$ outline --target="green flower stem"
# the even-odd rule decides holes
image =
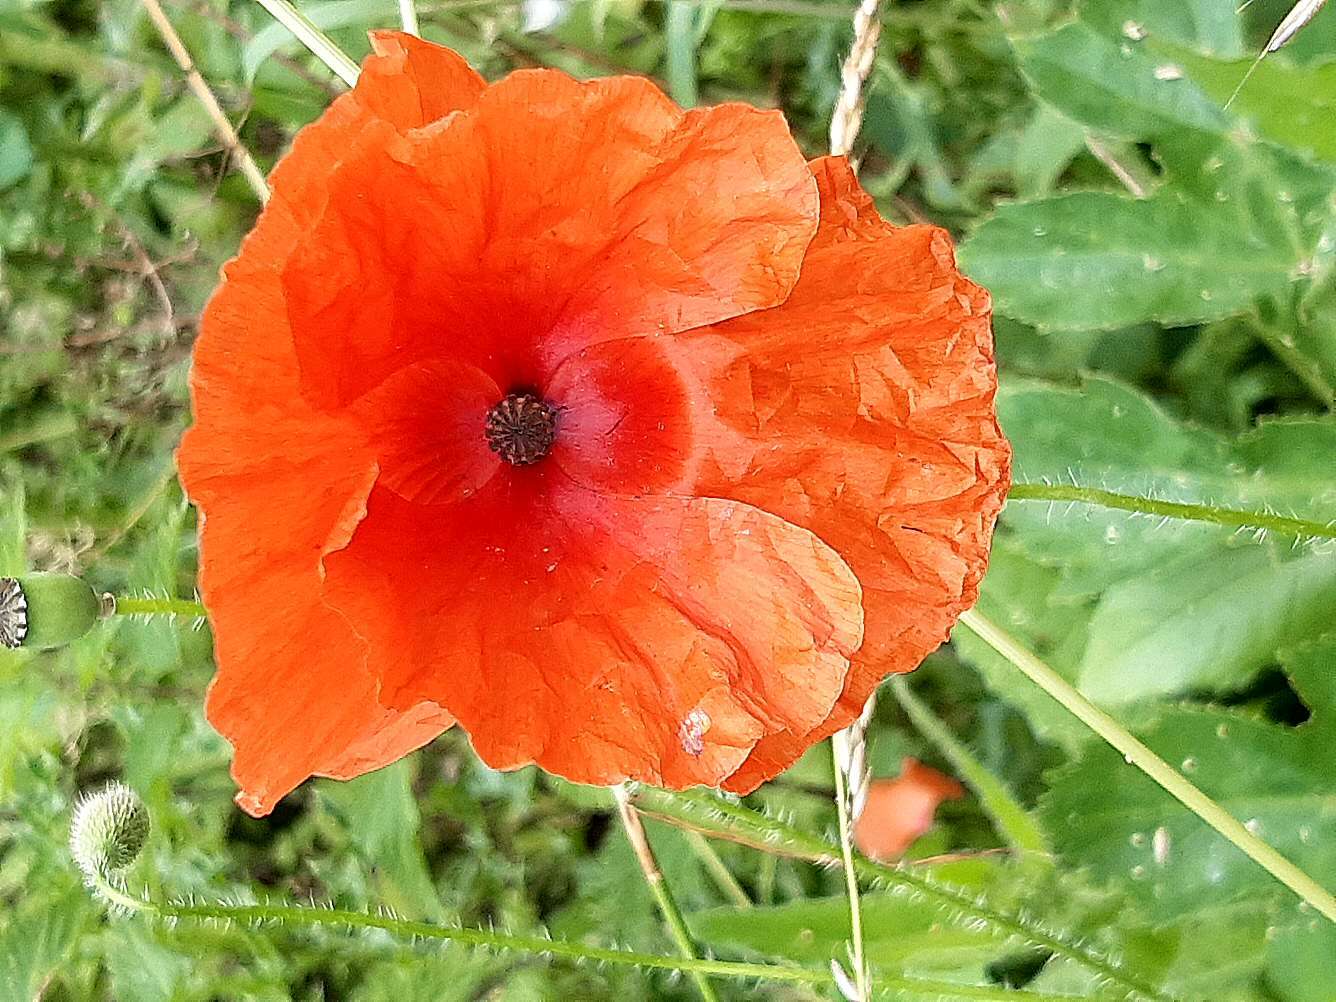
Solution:
[[[612,787],[613,797],[624,829],[645,879],[683,959],[697,960],[696,948],[681,912],[652,851],[638,811],[632,803],[625,783]],[[704,1002],[719,1002],[713,987],[703,972],[691,973]]]
[[[1051,929],[1024,915],[1009,913],[991,907],[973,892],[943,883],[918,866],[880,864],[858,854],[853,856],[854,870],[872,885],[913,894],[933,903],[957,921],[982,925],[1006,936],[1014,936],[1035,947],[1045,949],[1095,973],[1100,980],[1122,992],[1124,998],[1140,998],[1163,1002],[1173,1002],[1174,998],[1073,937]],[[841,846],[746,807],[711,794],[694,791],[673,792],[643,787],[635,792],[635,801],[646,813],[760,850],[798,857],[823,866],[836,866],[841,864]],[[879,974],[879,983],[889,985],[888,979]]]
[[[1140,496],[1122,494],[1097,488],[1073,485],[1037,483],[1017,483],[1012,486],[1008,496],[1009,500],[1023,501],[1036,500],[1055,502],[1072,502],[1167,518],[1208,523],[1236,528],[1262,529],[1290,536],[1336,539],[1336,522],[1322,522],[1261,512],[1232,509],[1207,504],[1164,501]]]
[[[734,905],[740,908],[751,908],[753,903],[750,898],[707,839],[700,832],[690,829],[684,829],[683,833],[691,850],[709,874],[722,894]]]
[[[167,920],[211,921],[252,926],[269,925],[381,930],[407,942],[429,940],[571,960],[578,963],[605,963],[722,977],[817,985],[828,985],[831,977],[825,970],[787,965],[667,957],[654,954],[605,948],[535,936],[516,936],[487,930],[443,926],[342,909],[310,908],[281,905],[189,905],[154,902],[136,897],[101,875],[90,877],[94,890],[117,908]],[[978,999],[987,1002],[1060,1002],[1076,996],[1042,994],[998,988],[963,986],[918,978],[886,978],[886,983],[905,997]]]
[[[926,704],[916,697],[903,677],[891,679],[889,689],[911,722],[946,758],[955,770],[977,794],[984,809],[1007,844],[1028,859],[1051,858],[1051,851],[1042,831],[1001,780],[986,768],[954,735]]]
[[[203,605],[197,601],[184,599],[158,598],[115,597],[111,615],[159,615],[182,616],[194,618],[205,618],[207,613]]]
[[[287,0],[256,0],[269,14],[282,24],[325,65],[351,87],[355,84],[360,74],[358,65],[346,54],[308,18]]]
[[[850,916],[851,940],[850,958],[854,967],[853,980],[860,1002],[869,1002],[869,976],[864,954],[863,929],[858,874],[854,866],[852,841],[851,806],[846,773],[851,758],[849,746],[849,730],[838,731],[831,739],[835,793],[842,868],[844,873]]]
[[[1326,918],[1336,923],[1336,897],[1253,833],[1107,714],[1084,697],[1079,691],[993,622],[973,609],[961,615],[960,622],[973,632],[1125,757],[1128,763],[1134,765],[1196,815]]]

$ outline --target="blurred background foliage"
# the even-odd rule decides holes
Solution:
[[[1234,0],[901,0],[889,3],[860,146],[864,180],[889,219],[944,224],[960,237],[963,266],[995,292],[1004,426],[1015,443],[1018,480],[1069,481],[1133,493],[1336,520],[1336,4],[1258,71],[1229,112],[1221,105],[1290,2],[1258,0],[1239,15]],[[573,787],[529,769],[502,776],[479,765],[457,732],[393,767],[351,783],[311,782],[258,822],[232,807],[227,748],[201,718],[211,666],[208,631],[158,620],[107,624],[68,651],[0,656],[0,999],[226,1000],[690,999],[695,989],[669,977],[481,953],[405,948],[378,937],[150,925],[106,918],[79,887],[63,842],[73,797],[115,775],[143,793],[157,822],[143,876],[155,893],[241,900],[300,898],[671,953],[604,792]],[[191,595],[195,572],[194,522],[173,477],[172,450],[188,418],[186,371],[196,321],[221,263],[234,253],[257,208],[136,0],[0,0],[0,570],[73,569],[112,591]],[[1006,509],[980,605],[1322,883],[1336,883],[1336,634],[1336,555],[1333,546],[1033,501]],[[910,856],[949,857],[944,876],[1113,954],[1173,995],[1217,1001],[1330,1002],[1336,977],[1336,932],[1114,755],[963,630],[909,682],[982,770],[1009,788],[1052,848],[1055,860],[1013,859],[983,797],[947,804]],[[650,73],[684,103],[740,99],[784,109],[806,150],[820,153],[849,35],[849,6],[822,0],[419,0],[426,36],[459,49],[489,77],[531,64],[579,74]],[[679,830],[652,823],[650,836],[699,936],[719,955],[823,962],[842,954],[848,923],[839,874],[721,842],[714,847],[749,903],[712,876],[710,860]],[[250,149],[268,166],[341,87],[248,0],[165,0],[165,8]],[[962,983],[1096,994],[1099,985],[1000,934],[955,926],[920,900],[872,894],[866,913],[871,958],[878,968]],[[833,829],[828,755],[820,749],[752,799],[813,832]],[[894,776],[906,754],[953,772],[953,763],[886,697],[871,730],[874,772]],[[392,0],[327,0],[302,7],[354,56],[366,53],[365,30],[396,23]],[[813,991],[727,984],[726,998],[804,999]]]

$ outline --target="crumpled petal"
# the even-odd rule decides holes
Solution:
[[[541,384],[569,354],[594,343],[632,335],[669,333],[775,305],[791,290],[816,226],[817,200],[812,178],[780,115],[735,104],[683,113],[649,81],[624,76],[579,83],[557,71],[519,71],[488,89],[475,106],[406,135],[390,135],[343,159],[334,172],[326,212],[295,252],[285,271],[285,285],[306,394],[322,408],[342,407],[406,364],[444,356],[483,368],[501,387]]]
[[[868,629],[833,714],[812,729],[766,735],[725,788],[745,793],[792,764],[812,744],[852,721],[882,677],[911,670],[944,641],[959,613],[973,604],[987,560],[993,526],[1008,487],[1010,451],[994,417],[995,380],[988,294],[958,274],[948,235],[932,226],[893,227],[880,219],[843,158],[822,158],[811,165],[822,192],[822,222],[791,297],[780,307],[665,340],[661,346],[686,381],[690,398],[710,403],[693,413],[698,447],[707,451],[692,492],[747,502],[813,532],[846,559],[861,582]]]
[[[453,724],[451,716],[433,703],[391,711],[378,702],[376,681],[364,668],[364,649],[347,625],[321,601],[319,559],[327,545],[340,545],[351,533],[376,475],[375,457],[355,421],[314,411],[302,398],[279,273],[283,263],[326,200],[328,167],[385,124],[360,101],[378,88],[374,70],[355,91],[336,100],[320,121],[300,133],[291,152],[271,173],[274,196],[205,310],[196,346],[191,381],[195,425],[186,434],[177,457],[182,482],[201,513],[201,591],[213,625],[218,673],[211,685],[206,708],[210,721],[236,748],[232,772],[239,786],[238,803],[251,814],[269,813],[278,799],[314,773],[345,776],[379,767],[425,743]]]
[[[413,35],[396,31],[377,31],[370,33],[373,55],[365,60],[355,90],[357,101],[373,115],[390,123],[401,131],[423,127],[454,112],[474,107],[486,88],[486,81],[460,56],[451,50],[425,41]]]
[[[473,497],[453,505],[423,507],[378,488],[348,548],[327,557],[326,595],[368,643],[388,706],[434,701],[448,708],[468,730],[480,757],[497,769],[531,763],[581,782],[607,784],[630,778],[668,785],[715,784],[737,767],[764,732],[812,727],[829,713],[863,632],[858,584],[840,558],[811,534],[738,502],[703,499],[607,497],[577,487],[552,465],[503,470]]]

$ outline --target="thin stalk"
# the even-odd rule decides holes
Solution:
[[[836,803],[841,853],[850,913],[851,931],[851,961],[854,967],[853,978],[859,1002],[870,1002],[868,968],[865,960],[860,893],[853,858],[851,814],[851,800],[846,780],[846,771],[849,767],[850,753],[850,738],[848,732],[842,730],[833,735],[831,741]]]
[[[189,905],[153,902],[135,897],[99,875],[91,878],[95,890],[112,904],[127,911],[140,912],[170,921],[182,919],[307,927],[324,926],[381,930],[408,941],[425,939],[569,959],[579,962],[609,963],[718,976],[814,984],[827,982],[825,971],[780,965],[666,957],[653,954],[596,947],[537,936],[518,936],[486,930],[439,925],[341,909],[311,908],[277,905]]]
[[[686,108],[694,107],[698,102],[696,55],[696,5],[678,0],[667,0],[665,17],[666,59],[666,77],[669,91],[675,101]]]
[[[1012,486],[1007,498],[1018,501],[1039,500],[1055,502],[1074,502],[1166,518],[1209,523],[1236,528],[1266,530],[1289,536],[1336,539],[1336,522],[1322,522],[1268,513],[1227,508],[1208,504],[1165,501],[1141,496],[1128,495],[1086,486],[1039,483],[1017,483]]]
[[[686,829],[683,833],[691,849],[708,872],[722,894],[733,904],[741,908],[750,908],[753,904],[746,892],[733,875],[710,843],[700,832]]]
[[[399,8],[401,24],[404,31],[415,36],[420,35],[420,28],[414,0],[399,0]]]
[[[196,618],[205,618],[208,612],[199,601],[180,599],[145,597],[141,598],[113,596],[109,615],[158,615],[181,616]]]
[[[348,56],[308,18],[287,0],[256,0],[269,14],[282,24],[327,67],[351,87],[356,84],[360,71],[356,63]]]
[[[829,976],[824,970],[788,965],[677,958],[631,951],[603,948],[537,936],[518,936],[471,928],[443,926],[347,910],[273,905],[188,905],[155,902],[135,897],[99,875],[90,878],[95,891],[120,909],[170,921],[183,920],[237,923],[249,926],[271,925],[381,930],[405,941],[430,940],[533,955],[558,957],[580,963],[610,964],[740,979],[815,985],[828,984]],[[886,981],[904,997],[979,999],[985,1002],[1062,1002],[1079,996],[1045,994],[979,986],[965,986],[919,978],[895,977]]]
[[[1003,936],[1011,936],[1086,968],[1126,997],[1172,1002],[1175,997],[1160,990],[1079,940],[1047,927],[1024,914],[1010,913],[991,907],[973,891],[943,883],[922,867],[903,863],[896,865],[878,863],[860,855],[853,855],[853,867],[860,876],[872,885],[917,894],[959,922],[991,929]],[[672,823],[694,827],[710,836],[727,839],[762,851],[800,858],[822,866],[838,865],[842,856],[839,845],[729,800],[696,791],[673,792],[640,787],[634,797],[641,810]],[[880,988],[890,985],[885,976],[879,974]]]
[[[973,632],[1125,757],[1126,762],[1135,766],[1196,815],[1326,918],[1336,923],[1336,897],[1253,833],[1107,714],[1088,700],[1074,687],[997,625],[974,609],[961,615],[960,622]]]
[[[157,0],[142,0],[145,9],[164,43],[185,76],[187,85],[204,109],[231,160],[241,172],[262,204],[267,202],[270,194],[265,176],[241,140],[217,99],[197,69],[189,52]]]
[[[639,814],[632,802],[626,784],[619,784],[611,788],[622,824],[648,886],[683,959],[698,960],[697,951],[683,917],[653,854]],[[692,976],[703,999],[707,1002],[718,1002],[718,997],[705,974],[696,970]]]
[[[983,765],[932,710],[912,692],[905,678],[897,677],[890,681],[890,691],[916,728],[944,755],[954,769],[977,794],[984,809],[1005,842],[1013,849],[1029,858],[1050,857],[1050,851],[1042,831],[1002,781]]]

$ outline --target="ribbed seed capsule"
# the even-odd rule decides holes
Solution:
[[[100,618],[103,602],[88,584],[73,575],[53,573],[33,573],[16,577],[0,578],[0,648],[46,649],[64,646],[84,636]]]

